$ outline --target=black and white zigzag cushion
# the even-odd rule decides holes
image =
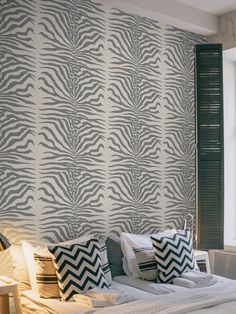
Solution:
[[[52,256],[57,275],[60,290],[60,294],[63,300],[68,301],[72,298],[73,295],[78,293],[85,292],[90,289],[96,287],[103,288],[108,287],[102,267],[100,255],[100,249],[99,244],[97,239],[91,239],[81,244],[74,244],[67,246],[49,246],[48,248]]]
[[[112,284],[112,280],[111,271],[109,265],[107,254],[107,250],[106,243],[104,241],[100,240],[98,240],[99,242],[100,252],[100,256],[102,264],[102,269],[104,273],[106,281],[109,286]]]
[[[190,230],[187,229],[183,231],[170,236],[151,236],[153,246],[155,254],[155,258],[157,262],[158,273],[157,280],[158,282],[167,283],[172,283],[175,278],[180,276],[184,272],[188,271],[193,270],[195,266],[195,262],[194,257],[192,246],[191,234]]]

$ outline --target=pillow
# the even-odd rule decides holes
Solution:
[[[133,248],[136,258],[138,264],[142,279],[145,280],[153,281],[157,279],[157,263],[155,259],[155,254],[153,248],[154,247],[147,247],[145,248]]]
[[[102,269],[102,264],[100,256],[100,249],[99,244],[97,239],[91,239],[83,244],[74,244],[67,246],[49,246],[48,248],[52,255],[55,268],[57,274],[60,293],[62,300],[67,301],[71,300],[74,294],[82,293],[92,288],[98,287],[99,288],[108,288],[108,285],[106,281],[105,276]]]
[[[157,278],[157,282],[168,283],[172,283],[175,278],[180,276],[184,272],[194,270],[195,264],[191,238],[191,234],[190,230],[186,229],[173,235],[166,236],[161,235],[151,236],[153,246],[155,254],[155,258],[157,262],[158,274]]]
[[[30,280],[31,287],[34,292],[37,292],[36,271],[36,266],[34,260],[34,253],[46,257],[51,257],[48,250],[48,246],[50,243],[35,241],[29,241],[23,240],[22,243],[22,247],[26,261]],[[84,236],[77,239],[71,240],[73,241],[82,242],[92,238],[91,234],[90,236]],[[66,241],[64,242],[58,243],[58,245],[70,244],[70,241]]]
[[[48,250],[48,245],[62,245],[79,244],[94,237],[90,235],[88,236],[83,236],[79,238],[63,242],[56,244],[42,242],[32,241],[22,241],[22,246],[26,259],[32,290],[40,295],[42,291],[43,286],[39,287],[36,278],[36,268],[37,266],[34,260],[34,254],[40,255],[42,257],[47,257],[52,259],[50,254]],[[99,240],[101,255],[102,265],[108,285],[110,285],[112,281],[111,274],[108,263],[106,248],[104,241]],[[55,294],[54,297],[58,297],[58,294]],[[40,263],[43,263],[42,259]],[[41,292],[39,294],[39,288]],[[42,277],[42,271],[41,274]]]
[[[123,252],[122,254],[120,239],[115,237],[108,237],[106,240],[107,254],[109,265],[112,277],[118,276],[121,275],[125,275],[122,264],[123,264],[122,260],[123,256]]]
[[[107,250],[106,245],[104,240],[100,239],[98,239],[99,244],[100,248],[100,255],[102,263],[102,268],[108,285],[111,285],[112,281],[111,272],[109,266],[107,254]],[[84,236],[79,238],[79,239],[75,239],[64,242],[63,241],[63,245],[76,244],[78,244],[78,240],[79,240],[79,244],[81,242],[87,241],[88,239],[95,238],[99,238],[91,235],[89,236]]]
[[[102,269],[104,273],[107,283],[110,286],[112,283],[112,278],[111,271],[109,265],[107,253],[107,249],[106,244],[103,240],[98,240],[100,248],[100,255],[102,263]]]
[[[29,274],[28,272],[26,260],[23,252],[22,247],[20,244],[16,245],[17,244],[12,244],[10,248],[9,247],[8,252],[10,252],[11,258],[11,263],[13,267],[13,271],[12,278],[18,283],[18,287],[20,291],[30,290],[31,288]]]
[[[59,288],[57,278],[56,272],[51,256],[49,257],[42,256],[35,253],[34,254],[34,259],[36,267],[36,274],[37,292],[39,297],[44,298],[60,298]]]
[[[134,278],[139,278],[141,277],[141,273],[138,266],[133,248],[151,247],[152,246],[152,242],[150,236],[152,235],[148,234],[134,234],[122,232],[120,237],[121,241],[121,248],[128,265],[128,272],[125,273],[129,276],[131,273]],[[172,230],[167,230],[162,232],[156,233],[159,234],[173,234],[177,232],[175,229],[170,229]],[[157,234],[153,234],[154,237]]]
[[[123,269],[125,273],[128,277],[133,277],[133,275],[129,270],[128,266],[128,262],[126,258],[127,257],[123,257],[122,259],[122,263]]]

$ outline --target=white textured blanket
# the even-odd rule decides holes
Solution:
[[[182,314],[186,313],[199,314],[199,313],[214,314],[218,313],[223,314],[236,314],[236,281],[228,281],[227,283],[223,283],[204,288],[196,289],[187,289],[182,292],[176,292],[164,295],[157,296],[153,296],[149,299],[144,299],[140,301],[135,301],[123,304],[100,309],[97,309],[81,305],[75,302],[61,302],[54,300],[44,300],[44,306],[47,306],[47,313],[64,314],[141,314]],[[38,299],[38,305],[43,303]]]
[[[116,314],[177,314],[192,313],[193,311],[207,308],[211,307],[208,313],[215,313],[215,306],[224,303],[225,305],[225,313],[236,313],[236,307],[233,311],[227,311],[227,303],[229,303],[236,300],[236,282],[231,282],[231,284],[223,284],[216,287],[213,286],[205,288],[199,289],[197,292],[192,290],[187,291],[178,293],[174,293],[167,295],[157,297],[151,301],[147,302],[147,301],[140,302],[138,301],[119,306],[106,309],[96,311],[92,311],[89,313],[103,314],[107,314],[109,313]]]

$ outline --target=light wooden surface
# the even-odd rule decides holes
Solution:
[[[9,305],[9,298],[8,294],[4,295],[0,295],[0,314],[10,314]]]
[[[9,305],[9,295],[10,293],[13,297],[15,309],[15,314],[23,314],[20,301],[20,296],[17,283],[13,280],[9,278],[4,276],[0,276],[0,314],[10,314]]]

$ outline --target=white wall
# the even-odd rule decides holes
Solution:
[[[234,252],[227,252],[220,250],[210,250],[209,252],[209,256],[211,268],[211,272],[214,274],[222,276],[227,278],[236,279],[236,270],[235,266],[236,262],[236,253]]]
[[[224,60],[223,64],[224,82],[224,126],[225,124],[224,133],[224,145],[225,153],[224,152],[225,167],[225,223],[224,221],[225,227],[225,237],[224,241],[227,245],[236,239],[236,96],[235,98],[236,90],[236,64],[234,60],[233,62],[231,57],[232,53],[231,48],[230,50],[224,51]],[[235,55],[236,57],[236,50]]]

